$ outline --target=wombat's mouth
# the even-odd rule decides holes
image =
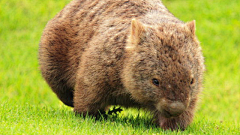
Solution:
[[[162,111],[163,116],[167,118],[171,118],[173,116],[170,114],[171,113],[165,110]]]

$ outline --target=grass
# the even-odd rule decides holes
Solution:
[[[143,112],[132,109],[124,110],[118,117],[114,116],[106,120],[97,121],[92,118],[86,118],[84,119],[80,116],[75,116],[71,108],[64,106],[53,93],[41,77],[38,67],[38,45],[43,29],[48,21],[67,4],[71,0],[64,0],[60,1],[54,0],[50,1],[46,0],[39,1],[23,0],[1,0],[0,3],[0,98],[0,134],[101,134],[240,134],[240,103],[240,89],[239,85],[240,79],[240,12],[239,8],[240,1],[236,0],[227,1],[225,0],[204,0],[198,1],[186,0],[182,1],[174,0],[164,0],[164,3],[175,16],[186,22],[195,19],[197,23],[197,34],[202,46],[206,62],[206,69],[204,83],[204,90],[201,96],[201,100],[193,122],[184,132],[170,131],[164,131],[151,123],[150,117]]]

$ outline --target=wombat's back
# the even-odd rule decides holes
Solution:
[[[132,18],[135,18],[147,24],[157,24],[166,21],[170,21],[178,23],[182,23],[172,15],[162,4],[160,0],[86,0],[74,0],[69,4],[48,23],[45,29],[41,39],[39,51],[39,57],[42,74],[45,79],[52,89],[57,95],[66,105],[73,106],[73,91],[75,84],[76,76],[76,72],[79,67],[79,63],[81,63],[81,57],[85,50],[89,48],[91,44],[89,43],[93,42],[101,47],[101,43],[105,43],[103,48],[108,48],[108,56],[112,58],[119,58],[123,55],[125,43],[128,36],[129,28]],[[115,64],[118,59],[110,61]],[[117,66],[122,66],[122,63],[118,63],[121,65],[114,65]]]

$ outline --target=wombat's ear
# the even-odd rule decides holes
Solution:
[[[196,24],[194,19],[193,21],[189,22],[186,24],[189,29],[194,36],[195,34],[196,28]]]
[[[135,19],[132,19],[131,24],[130,35],[129,37],[127,47],[126,45],[126,50],[132,52],[135,48],[136,50],[137,45],[141,42],[142,38],[144,37],[145,29],[144,25],[139,21]]]
[[[130,38],[131,42],[136,45],[140,42],[142,38],[144,33],[145,33],[145,28],[143,24],[139,21],[135,19],[132,19],[131,25],[131,29]]]

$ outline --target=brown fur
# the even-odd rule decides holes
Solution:
[[[204,62],[199,43],[195,35],[195,20],[186,24],[173,16],[164,6],[159,0],[73,0],[53,19],[47,25],[41,39],[39,52],[39,56],[42,74],[46,81],[62,102],[69,106],[74,106],[74,112],[79,113],[97,115],[99,111],[104,111],[110,105],[121,105],[127,107],[139,107],[147,109],[154,113],[154,120],[162,129],[175,129],[179,128],[184,129],[189,125],[192,120],[199,92],[201,91],[202,75],[204,68]],[[153,79],[158,80],[160,84],[153,83]]]

